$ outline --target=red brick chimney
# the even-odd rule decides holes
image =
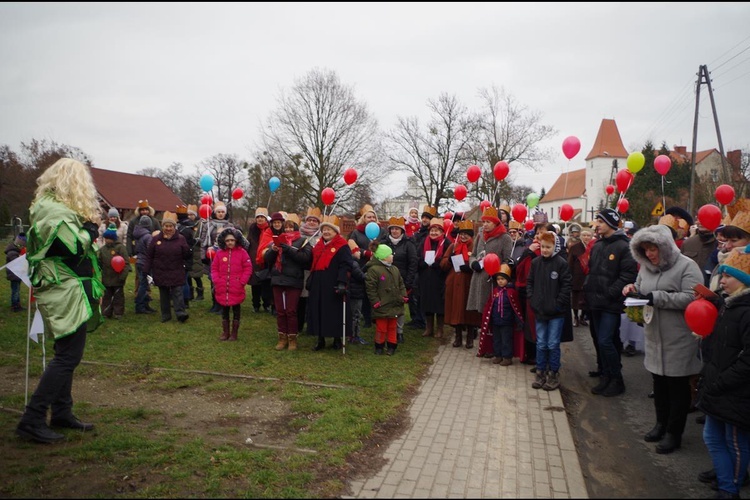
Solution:
[[[739,170],[741,165],[741,150],[737,150],[729,151],[726,156],[729,163],[733,170],[734,169]]]
[[[674,148],[674,152],[679,155],[686,157],[687,155],[687,150],[686,146],[679,146],[675,145]]]

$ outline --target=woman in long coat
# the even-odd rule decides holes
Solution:
[[[321,224],[321,238],[313,248],[311,270],[307,286],[309,290],[308,303],[308,333],[318,337],[318,341],[313,350],[317,351],[325,348],[325,337],[333,338],[332,348],[337,349],[342,348],[342,333],[350,337],[352,329],[352,316],[349,303],[346,299],[347,288],[352,274],[364,282],[364,275],[353,259],[347,240],[341,236],[337,218],[335,220],[325,219]]]
[[[468,334],[468,329],[480,326],[482,317],[479,312],[467,310],[466,306],[473,272],[469,266],[469,260],[473,246],[473,223],[469,221],[460,221],[458,225],[458,235],[456,241],[449,246],[441,261],[441,269],[447,273],[445,284],[445,311],[444,322],[455,327],[455,339],[452,347],[461,347],[463,339],[463,331],[467,330],[466,346],[467,350],[473,348],[473,335]],[[458,271],[455,270],[452,260],[453,256],[462,256],[463,262]]]
[[[640,266],[635,283],[626,285],[623,289],[623,295],[636,294],[648,300],[653,314],[650,320],[644,317],[645,351],[644,366],[653,375],[654,403],[656,414],[656,426],[643,437],[646,442],[658,442],[656,452],[662,454],[670,453],[680,447],[691,400],[690,377],[699,373],[701,369],[701,362],[698,356],[699,342],[688,327],[684,317],[685,308],[694,300],[694,286],[703,283],[702,272],[696,262],[680,253],[669,226],[658,224],[639,230],[630,241],[631,253]],[[648,310],[644,310],[644,316],[648,317]]]
[[[445,236],[443,218],[434,217],[430,222],[428,235],[418,248],[419,255],[418,268],[418,283],[420,308],[425,317],[426,327],[422,337],[434,336],[440,339],[443,335],[445,303],[445,281],[447,274],[440,266],[440,261],[447,251],[450,244]],[[433,259],[429,264],[425,259],[427,255],[432,255]],[[434,325],[435,321],[437,325],[435,329]]]

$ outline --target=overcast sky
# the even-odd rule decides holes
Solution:
[[[181,162],[189,173],[201,161],[221,152],[249,160],[259,141],[258,127],[275,107],[278,93],[314,68],[332,69],[368,105],[384,131],[393,127],[398,116],[428,117],[426,102],[444,92],[455,95],[470,108],[478,107],[477,88],[500,86],[559,132],[544,147],[553,147],[557,157],[537,172],[510,167],[516,183],[548,189],[562,172],[582,168],[602,119],[615,119],[627,151],[638,150],[647,141],[692,147],[696,75],[701,64],[709,65],[725,151],[749,148],[750,138],[750,3],[441,3],[427,3],[4,3],[0,4],[0,142],[18,151],[23,140],[47,139],[83,149],[99,168],[129,172]],[[697,150],[719,148],[706,85],[702,86]],[[574,134],[583,144],[580,152],[570,163],[560,150],[563,139]]]

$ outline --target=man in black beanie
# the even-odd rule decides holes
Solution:
[[[592,225],[600,239],[592,246],[588,272],[584,285],[587,304],[591,315],[590,329],[597,355],[600,379],[599,384],[591,389],[591,393],[608,397],[620,395],[626,390],[622,375],[619,332],[620,320],[624,308],[622,291],[625,285],[634,283],[637,275],[637,265],[630,251],[629,238],[620,227],[621,216],[614,209],[603,209],[597,215]]]

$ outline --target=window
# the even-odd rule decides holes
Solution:
[[[710,173],[712,182],[718,182],[719,178],[718,171],[718,169],[711,169],[711,171]]]

